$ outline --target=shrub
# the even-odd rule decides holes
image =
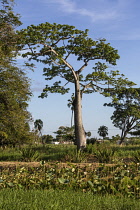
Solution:
[[[116,150],[115,148],[111,148],[110,146],[103,144],[99,144],[101,145],[97,145],[94,150],[95,157],[97,158],[100,163],[108,163],[112,162],[114,155],[114,154]]]
[[[140,151],[135,151],[134,156],[134,162],[136,163],[140,163]]]
[[[123,195],[128,197],[132,197],[139,198],[140,196],[139,176],[139,172],[140,166],[133,164],[128,165],[124,164],[121,164],[109,166],[104,164],[100,164],[96,167],[89,164],[85,166],[81,167],[80,165],[76,164],[69,163],[64,165],[60,163],[53,163],[45,165],[41,163],[41,166],[36,168],[22,167],[9,168],[1,170],[0,185],[0,189],[10,188],[17,189],[21,188],[26,189],[60,189],[64,190],[71,189],[76,190],[74,191],[80,190],[84,192],[88,192],[90,191],[94,194],[100,195],[104,195],[108,194],[121,196]]]
[[[23,148],[20,150],[22,155],[22,160],[26,162],[34,161],[38,159],[39,158],[39,154],[35,149],[31,148],[27,147],[29,148]]]
[[[73,150],[68,150],[63,159],[62,160],[62,161],[67,162],[72,162],[76,163],[87,162],[87,154],[83,151],[77,151],[77,149]]]
[[[91,139],[87,139],[87,145],[90,144],[95,144],[97,142],[97,138],[89,138]]]

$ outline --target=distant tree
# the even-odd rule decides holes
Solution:
[[[113,121],[114,126],[119,128],[120,130],[121,128],[121,134],[120,143],[121,145],[124,141],[128,133],[130,133],[131,130],[136,129],[140,126],[140,88],[125,88],[120,91],[113,91],[115,92],[111,94],[115,94],[117,100],[113,101],[112,103],[106,104],[105,105],[116,108],[111,117],[111,118]]]
[[[104,126],[100,126],[98,129],[98,133],[102,138],[103,136],[103,140],[108,134],[108,128],[107,127],[103,125]]]
[[[85,135],[88,137],[90,137],[91,136],[91,132],[89,131],[84,133],[86,134]]]
[[[68,100],[68,102],[67,106],[70,108],[71,108],[72,113],[71,118],[71,128],[73,125],[72,126],[73,122],[73,118],[74,108],[73,102],[74,104],[74,92],[71,97],[72,98]]]
[[[42,141],[45,143],[51,143],[53,140],[53,136],[48,134],[49,135],[43,135],[42,137]]]
[[[117,141],[121,139],[120,135],[118,134],[114,136],[112,136],[112,141]]]
[[[56,132],[54,132],[56,135],[56,139],[59,141],[74,141],[75,138],[74,133],[74,126],[70,127],[66,126],[60,126]]]
[[[42,63],[47,66],[43,69],[44,73],[45,79],[49,81],[41,94],[41,98],[47,97],[49,93],[59,93],[63,94],[68,93],[72,86],[65,87],[70,83],[72,83],[74,88],[74,99],[73,103],[74,113],[75,139],[76,139],[77,149],[80,150],[86,147],[86,137],[82,119],[82,99],[83,93],[88,93],[99,92],[107,96],[108,94],[104,92],[104,88],[109,86],[116,87],[124,86],[132,84],[128,80],[123,78],[124,75],[120,75],[118,71],[107,71],[108,65],[116,65],[116,61],[119,57],[117,50],[112,47],[107,43],[105,39],[93,40],[88,37],[88,30],[82,31],[75,28],[74,26],[57,24],[51,24],[47,22],[37,25],[39,26],[32,25],[18,32],[19,40],[19,47],[21,50],[26,49],[26,51],[23,55],[23,57],[27,57],[30,61],[35,60]],[[91,73],[89,67],[86,73],[85,70],[89,63],[91,63]],[[71,62],[74,61],[73,64],[77,63],[75,68]],[[52,79],[53,84],[49,83]]]
[[[34,123],[34,126],[37,131],[38,129],[38,131],[42,138],[42,134],[43,122],[41,119],[36,119]]]

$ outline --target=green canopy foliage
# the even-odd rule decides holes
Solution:
[[[59,93],[64,94],[69,92],[70,88],[65,86],[69,83],[75,83],[76,78],[80,81],[81,93],[91,93],[97,91],[103,92],[103,94],[108,95],[103,90],[106,84],[106,87],[110,86],[131,85],[132,83],[126,79],[128,78],[123,79],[124,74],[119,74],[119,71],[112,71],[107,72],[108,65],[102,61],[104,61],[112,65],[116,65],[116,61],[119,57],[117,50],[110,46],[110,43],[106,43],[106,39],[100,39],[95,41],[88,37],[88,30],[82,31],[75,28],[74,26],[57,24],[56,23],[52,24],[47,22],[37,25],[39,26],[32,25],[27,27],[27,29],[23,29],[17,33],[19,37],[19,49],[24,49],[27,51],[21,56],[26,57],[30,60],[35,60],[42,63],[46,65],[43,70],[45,78],[45,80],[55,82],[51,85],[47,84],[43,91],[41,95],[42,98],[48,96],[48,93]],[[75,59],[75,62],[78,62],[79,68],[75,68],[71,63],[71,59]],[[86,74],[82,72],[89,64],[91,62],[92,66],[88,67],[92,71],[87,70]],[[64,78],[67,82],[65,83]]]
[[[41,131],[43,127],[43,121],[40,119],[36,119],[34,123],[34,126],[36,130],[38,130],[41,135],[42,135]]]
[[[43,135],[42,137],[42,141],[45,143],[52,143],[53,139],[53,136],[48,134],[47,135]]]
[[[27,110],[28,104],[27,102],[30,98],[31,94],[30,89],[30,85],[23,71],[19,70],[20,69],[14,66],[10,66],[12,67],[4,68],[0,68],[0,130],[5,132],[8,136],[7,144],[8,143],[18,143],[23,141],[24,142],[25,141],[25,137],[29,137],[29,128],[28,124],[31,117],[28,111]]]
[[[74,141],[74,136],[75,138],[74,131],[74,126],[70,127],[66,126],[60,126],[56,132],[54,132],[56,135],[56,139],[59,141]]]
[[[16,38],[15,28],[20,25],[21,25],[21,23],[19,19],[19,15],[15,14],[13,10],[13,7],[14,1],[10,0],[1,0],[0,5],[1,3],[0,16],[0,65],[2,65],[7,66],[16,54],[17,52],[16,44],[17,36]]]
[[[130,131],[139,127],[140,125],[140,88],[122,88],[122,89],[118,91],[116,90],[112,91],[111,95],[115,95],[115,96],[117,100],[113,100],[112,103],[105,104],[105,105],[116,108],[112,115],[111,118],[115,127],[117,127],[122,130],[121,139],[121,143],[123,142],[126,136]]]
[[[74,99],[72,103],[74,114],[75,135],[77,147],[79,149],[85,148],[86,144],[86,137],[84,128],[82,120],[82,110],[81,105],[82,97],[83,93],[90,94],[88,93],[98,92],[106,96],[110,96],[108,89],[111,88],[120,89],[120,87],[131,87],[134,83],[125,78],[123,74],[120,74],[118,70],[108,70],[112,65],[116,65],[116,62],[119,58],[118,51],[107,43],[105,39],[94,40],[88,36],[88,31],[87,29],[83,31],[77,29],[73,26],[62,24],[51,23],[45,22],[47,23],[42,23],[36,26],[34,25],[28,26],[27,29],[22,29],[21,31],[17,31],[19,50],[25,50],[22,56],[30,61],[36,61],[44,64],[43,73],[47,82],[46,86],[41,94],[41,98],[47,97],[49,93],[59,93],[64,94],[69,92],[72,86],[68,85],[72,83],[74,87]]]
[[[104,138],[105,137],[108,135],[108,127],[103,125],[104,126],[100,126],[98,129],[98,134]]]
[[[0,35],[1,33],[0,40],[0,131],[1,135],[0,140],[0,144],[11,144],[15,145],[17,143],[24,143],[25,141],[29,141],[30,137],[29,129],[29,121],[31,117],[27,110],[28,104],[31,94],[30,87],[30,83],[24,71],[18,67],[14,61],[15,57],[17,53],[17,47],[16,42],[17,36],[15,32],[15,27],[20,25],[19,16],[14,14],[12,4],[10,4],[14,1],[3,0],[1,2],[2,8],[0,11]]]

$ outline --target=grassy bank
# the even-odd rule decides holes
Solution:
[[[68,210],[96,210],[94,209],[103,210],[139,210],[140,208],[140,202],[137,200],[129,198],[122,197],[108,196],[96,196],[91,193],[76,192],[68,190],[63,191],[57,190],[32,190],[26,191],[22,190],[18,190],[2,189],[4,190],[0,190],[0,209],[3,210],[26,210],[24,209],[33,210],[42,210],[40,209],[47,210],[63,210],[61,209]]]

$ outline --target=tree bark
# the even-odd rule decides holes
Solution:
[[[74,118],[75,132],[75,136],[76,140],[77,150],[83,150],[86,146],[86,138],[85,131],[83,126],[82,115],[82,106],[81,101],[82,103],[82,98],[80,88],[79,80],[75,81],[75,98],[73,103],[74,109]]]
[[[122,144],[124,141],[128,132],[129,131],[125,130],[126,128],[124,126],[124,129],[122,129],[121,137],[119,145],[123,145]]]
[[[72,109],[71,122],[71,128],[73,124],[73,114],[74,110]]]
[[[126,136],[122,136],[124,137],[121,137],[119,144],[119,145],[123,145],[122,144],[124,141]]]

